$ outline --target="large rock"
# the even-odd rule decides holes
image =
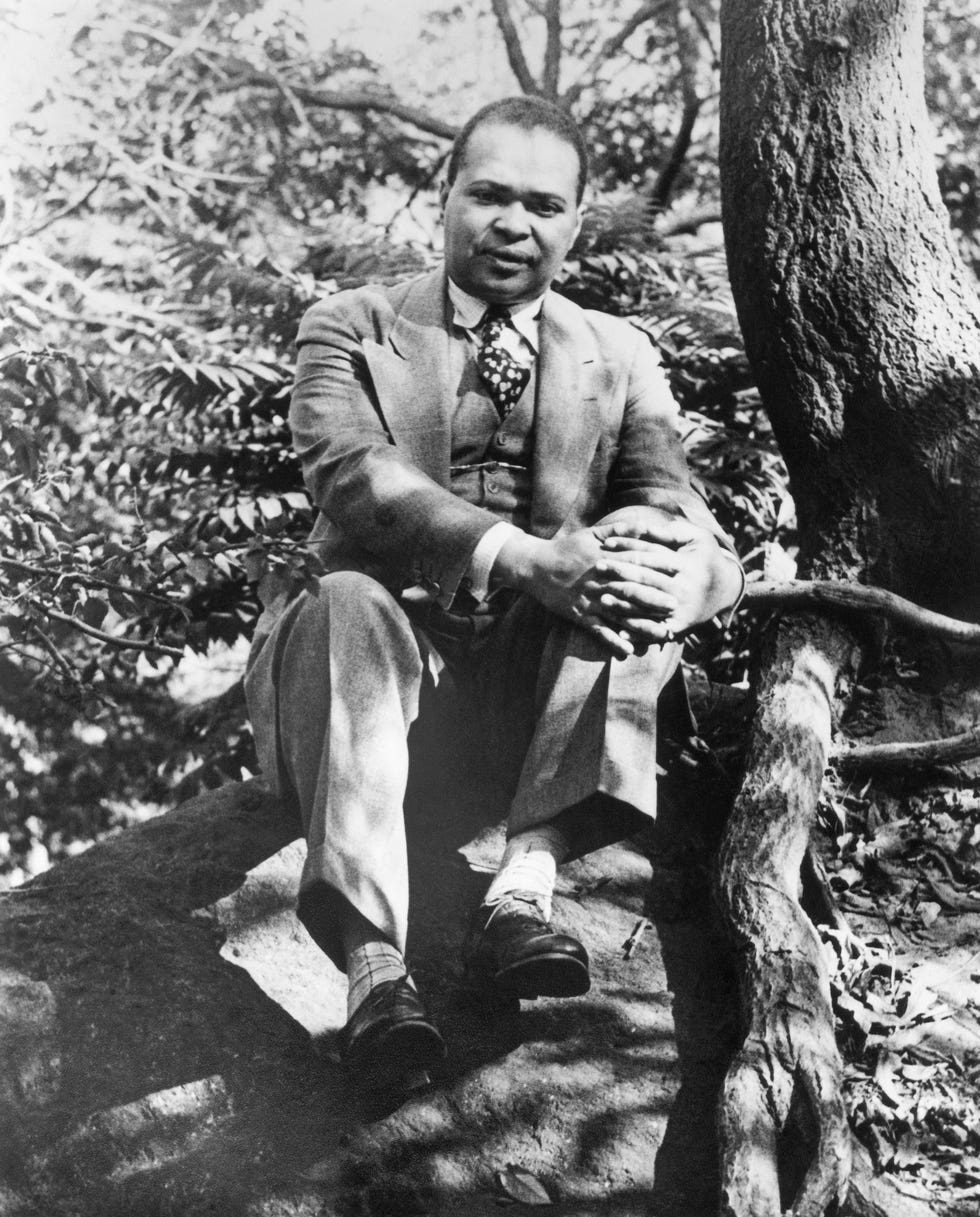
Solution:
[[[715,948],[696,867],[663,868],[653,926],[628,958],[622,945],[648,909],[650,860],[634,846],[614,846],[562,871],[555,920],[587,941],[594,960],[593,990],[582,999],[494,1005],[463,991],[456,958],[467,915],[485,887],[501,844],[500,829],[480,827],[464,807],[423,801],[410,823],[414,901],[409,964],[449,1044],[448,1060],[426,1089],[367,1100],[344,1074],[334,1055],[335,1036],[344,1019],[344,981],[311,943],[291,912],[303,851],[295,830],[258,782],[228,785],[98,846],[0,899],[0,1057],[4,1180],[0,1194],[3,1217],[204,1217],[331,1217],[497,1213],[501,1192],[496,1173],[515,1163],[539,1178],[561,1214],[712,1214],[716,1181],[711,1114],[729,1029],[730,990]]]

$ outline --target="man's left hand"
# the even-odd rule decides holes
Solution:
[[[742,575],[738,563],[726,555],[713,533],[682,518],[666,517],[661,521],[644,523],[642,529],[630,520],[594,528],[602,543],[603,556],[595,566],[591,591],[598,596],[604,616],[617,629],[627,629],[637,647],[668,642],[734,604],[742,590]]]

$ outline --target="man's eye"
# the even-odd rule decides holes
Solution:
[[[488,190],[476,190],[471,193],[471,197],[479,203],[489,205],[499,201],[499,197],[496,192]]]
[[[560,214],[563,209],[559,204],[548,202],[542,202],[533,205],[532,210],[543,216],[554,216]]]

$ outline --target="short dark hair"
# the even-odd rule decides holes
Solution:
[[[529,96],[518,96],[498,100],[483,107],[469,119],[454,140],[447,167],[447,182],[450,187],[456,178],[471,137],[478,127],[495,124],[517,127],[528,131],[539,129],[548,131],[573,148],[577,156],[579,165],[576,202],[581,203],[589,171],[587,148],[581,132],[571,116],[559,106],[541,98]]]

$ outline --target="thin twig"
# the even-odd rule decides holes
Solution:
[[[40,233],[62,219],[83,207],[89,200],[105,179],[108,173],[109,163],[107,159],[102,170],[97,176],[94,182],[82,194],[53,213],[44,220],[28,230],[9,239],[0,242],[0,250],[9,248]]]
[[[666,8],[670,0],[647,0],[624,24],[618,31],[607,39],[593,56],[580,78],[564,92],[562,99],[566,106],[570,106],[576,102],[587,87],[594,83],[595,74],[619,51],[638,28]]]
[[[636,922],[630,935],[622,944],[621,949],[623,950],[625,959],[631,958],[637,949],[644,933],[650,927],[651,922],[644,917]]]
[[[445,154],[439,157],[432,168],[414,187],[406,200],[394,213],[383,231],[386,237],[390,236],[395,225],[402,215],[408,215],[412,206],[416,200],[424,191],[428,190],[439,175],[449,156],[448,149]]]
[[[166,607],[186,612],[171,599],[127,584],[121,584],[90,575],[37,566],[0,556],[0,565],[23,573],[43,577],[53,577],[61,581],[67,581],[89,587],[96,587],[142,598]]]

